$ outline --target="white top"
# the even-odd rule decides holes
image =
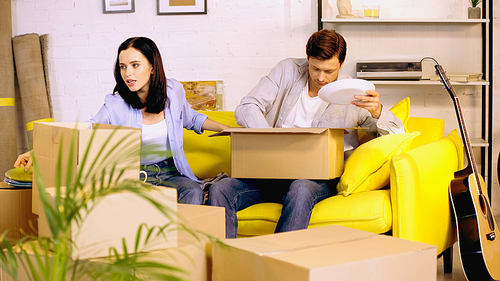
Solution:
[[[167,143],[167,128],[166,123],[164,119],[156,124],[148,125],[143,124],[142,129],[142,150],[147,152],[152,150],[156,152],[160,151],[164,152],[168,152]],[[145,153],[148,155],[141,155],[141,164],[146,165],[153,164],[164,160],[168,157],[165,153],[159,154],[153,154]]]
[[[292,127],[305,128],[312,127],[312,123],[315,116],[319,108],[322,103],[322,101],[318,96],[314,97],[309,97],[309,91],[308,82],[307,82],[300,95],[299,99],[293,106],[291,110],[283,123],[282,127],[285,128],[294,128]]]

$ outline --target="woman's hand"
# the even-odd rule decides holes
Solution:
[[[32,159],[31,155],[32,151],[28,151],[28,152],[22,154],[18,156],[18,157],[14,164],[14,167],[18,168],[19,167],[24,167],[25,172],[27,172],[31,166],[32,164]]]

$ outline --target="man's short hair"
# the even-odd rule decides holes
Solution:
[[[312,57],[319,60],[327,60],[337,56],[341,65],[344,61],[346,56],[347,45],[345,40],[342,35],[341,35],[334,30],[327,29],[323,29],[312,34],[309,39],[306,46],[306,53],[308,58]]]

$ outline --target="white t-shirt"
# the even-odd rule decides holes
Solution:
[[[282,128],[307,128],[311,127],[314,118],[322,102],[322,101],[318,96],[314,97],[309,97],[309,91],[308,82],[307,82],[297,102],[292,108],[289,114],[283,123]]]
[[[156,151],[168,152],[167,141],[167,128],[165,119],[164,119],[156,124],[148,125],[143,124],[142,131],[142,150],[152,149]],[[157,163],[166,159],[167,157],[165,153],[160,154],[162,155],[141,155],[141,165],[147,165]]]

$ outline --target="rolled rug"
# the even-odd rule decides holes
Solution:
[[[33,33],[16,36],[12,39],[14,58],[18,81],[22,104],[24,118],[26,123],[26,128],[28,136],[29,147],[32,147],[33,141],[33,122],[54,122],[51,115],[47,92],[40,42],[40,38],[38,34]]]
[[[0,127],[0,158],[0,176],[4,175],[6,171],[12,169],[17,156],[16,124],[14,67],[12,49],[12,29],[11,6],[11,1],[5,0],[0,0],[0,75],[2,82],[2,87],[0,87],[0,119],[2,123]]]

